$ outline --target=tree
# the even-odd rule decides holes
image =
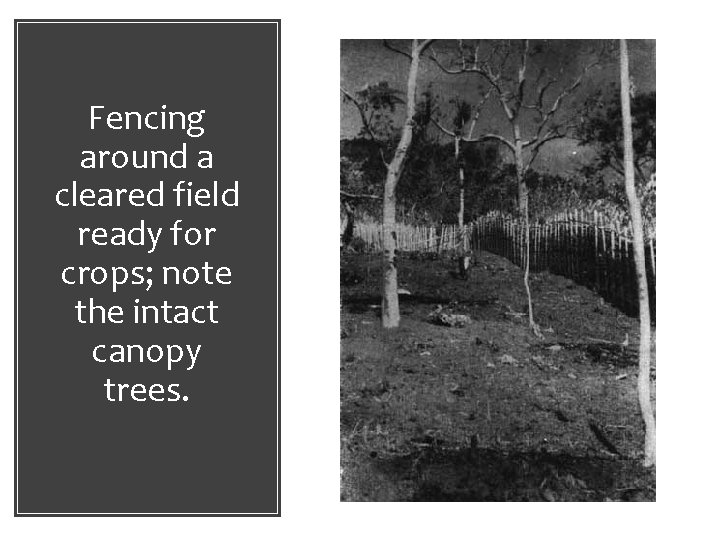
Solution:
[[[595,170],[609,170],[624,180],[623,129],[620,92],[616,85],[612,85],[606,95],[599,93],[587,99],[576,134],[582,145],[592,145],[598,153],[592,165]],[[655,171],[656,159],[656,95],[654,91],[649,93],[634,95],[631,89],[633,153],[634,172],[641,185],[645,186]]]
[[[348,248],[352,241],[354,234],[355,217],[358,206],[367,200],[380,200],[379,196],[372,191],[373,186],[364,182],[364,173],[363,168],[365,161],[353,161],[348,158],[343,156],[341,160],[340,191],[341,203],[345,212],[347,219],[346,225],[341,237],[341,244],[344,248]]]
[[[623,144],[623,130],[620,91],[616,84],[612,84],[608,92],[596,94],[587,99],[576,134],[581,145],[590,145],[597,153],[595,159],[580,171],[587,178],[593,178],[608,185],[608,198],[623,207],[627,205],[624,186],[625,178]],[[631,94],[633,157],[635,181],[645,225],[654,224],[655,210],[656,129],[656,95],[654,91],[649,93],[634,95],[631,82]]]
[[[401,176],[412,141],[415,122],[417,80],[421,56],[433,40],[421,40],[413,39],[409,52],[397,48],[386,41],[385,46],[389,49],[405,56],[411,61],[407,81],[405,118],[398,143],[394,150],[393,157],[389,163],[384,160],[387,168],[383,192],[383,275],[382,320],[383,328],[395,328],[399,326],[400,316],[397,286],[396,247],[397,240],[396,229],[396,187]],[[372,94],[364,100],[373,108],[364,108],[358,99],[345,90],[341,89],[346,98],[352,101],[360,111],[364,128],[372,138],[376,139],[372,127],[372,118],[366,111],[372,113],[377,110],[373,104],[373,99],[379,99],[381,104],[386,104],[391,94],[388,86],[384,88],[374,88],[381,91]]]
[[[428,86],[418,99],[415,115],[412,146],[407,156],[402,177],[398,183],[396,193],[398,204],[398,211],[402,213],[403,219],[413,222],[421,221],[434,224],[445,219],[448,192],[445,188],[445,180],[454,173],[454,165],[451,161],[451,155],[448,151],[449,147],[439,144],[438,135],[432,124],[432,119],[439,105],[438,97],[432,92],[432,84]]]
[[[529,40],[492,42],[487,48],[482,40],[474,45],[460,39],[449,65],[442,61],[438,53],[433,49],[431,57],[439,68],[446,73],[455,75],[473,73],[480,75],[490,86],[506,118],[510,133],[509,137],[496,133],[486,133],[473,141],[496,140],[506,147],[513,157],[517,187],[518,209],[524,223],[525,268],[524,282],[528,300],[528,315],[530,327],[538,337],[542,337],[539,326],[534,321],[531,290],[529,285],[530,241],[528,194],[526,175],[543,146],[553,140],[566,137],[573,124],[571,120],[558,121],[559,113],[565,101],[581,84],[587,72],[601,63],[598,58],[587,63],[576,77],[564,81],[562,70],[552,76],[546,64],[540,67],[540,61],[531,74],[532,59],[549,54],[544,42],[535,43],[532,48]],[[526,112],[534,116],[535,125],[528,137],[522,134],[529,124],[522,119]],[[554,100],[547,97],[554,93]],[[530,92],[530,86],[534,86],[534,92]],[[528,80],[533,75],[532,85]]]
[[[489,90],[481,99],[477,106],[473,109],[469,103],[459,98],[456,98],[450,102],[455,106],[455,114],[453,118],[453,130],[448,129],[440,124],[435,118],[432,118],[434,124],[446,135],[452,137],[454,144],[454,153],[458,176],[459,195],[458,214],[458,225],[462,235],[462,250],[464,253],[467,249],[467,236],[464,227],[465,201],[465,170],[464,161],[461,157],[461,141],[468,142],[472,140],[474,130],[483,105],[490,95]]]
[[[640,203],[636,192],[635,179],[636,163],[634,155],[632,115],[631,114],[629,64],[626,40],[620,40],[620,71],[621,89],[620,93],[622,114],[623,148],[625,184],[633,232],[633,250],[640,308],[640,332],[638,389],[639,401],[645,428],[644,465],[648,467],[655,465],[656,445],[655,421],[650,394],[650,365],[651,325],[644,248],[644,234]]]
[[[384,168],[386,167],[385,154],[394,132],[392,117],[397,105],[404,103],[399,96],[401,92],[392,88],[385,80],[373,85],[367,84],[354,95],[341,88],[344,99],[352,103],[359,111],[362,123],[360,134],[360,140],[365,140],[374,146],[380,157]],[[372,184],[363,181],[366,161],[354,162],[344,156],[341,160],[341,203],[347,217],[347,222],[341,238],[343,248],[348,247],[353,237],[356,211],[362,202],[371,199],[379,200],[382,198],[376,194]]]

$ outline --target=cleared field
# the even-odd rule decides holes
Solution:
[[[399,284],[412,294],[401,296],[402,327],[393,331],[382,330],[380,318],[381,262],[379,256],[362,254],[344,255],[341,262],[342,334],[341,381],[342,500],[400,501],[404,500],[555,501],[655,500],[655,473],[640,466],[644,432],[636,395],[637,320],[626,316],[589,290],[559,276],[543,273],[532,276],[536,321],[541,325],[546,340],[537,339],[528,328],[521,271],[506,260],[482,251],[467,281],[453,279],[454,261],[406,255],[399,258]],[[432,323],[428,315],[440,305],[446,313],[468,315],[471,322],[462,328],[451,328]]]

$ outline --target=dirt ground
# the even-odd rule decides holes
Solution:
[[[637,371],[638,321],[624,315],[593,292],[561,277],[545,273],[532,276],[535,316],[546,339],[538,339],[528,328],[525,293],[520,269],[498,256],[480,252],[468,280],[457,279],[452,259],[406,254],[399,257],[399,284],[411,294],[401,295],[401,327],[391,331],[382,330],[380,316],[381,262],[379,255],[353,254],[341,256],[341,500],[352,501],[655,501],[655,470],[642,468],[643,427],[636,395]],[[439,305],[446,314],[470,316],[465,327],[445,327],[428,317]],[[655,367],[653,339],[653,401]]]

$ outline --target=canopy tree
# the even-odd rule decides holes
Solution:
[[[547,41],[511,40],[469,42],[465,40],[458,40],[454,50],[431,50],[431,58],[443,72],[454,75],[477,74],[488,84],[504,115],[507,127],[506,134],[491,132],[484,133],[472,141],[495,140],[502,144],[511,154],[514,162],[519,212],[524,222],[525,271],[524,280],[528,301],[528,314],[530,327],[538,337],[542,337],[539,326],[534,321],[532,299],[529,283],[529,273],[530,257],[528,192],[526,175],[542,148],[551,141],[565,137],[574,126],[573,118],[568,115],[561,115],[568,97],[578,89],[589,71],[600,64],[600,55],[588,55],[588,59],[576,75],[568,77],[564,70],[563,55],[561,51],[553,50]]]

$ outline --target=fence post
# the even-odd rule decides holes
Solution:
[[[569,236],[568,231],[568,216],[567,212],[563,212],[562,231],[562,244],[563,262],[564,266],[563,271],[563,275],[566,276],[569,274],[569,267],[568,240]]]
[[[616,250],[616,233],[614,227],[610,231],[611,235],[611,244],[612,262],[612,266],[610,274],[611,286],[613,291],[612,296],[614,302],[619,302],[620,299],[617,275]]]
[[[549,266],[549,243],[548,245],[551,229],[551,225],[546,222],[545,225],[545,232],[544,230],[545,238],[544,236],[545,242],[545,255],[544,266],[543,270],[548,270]]]

